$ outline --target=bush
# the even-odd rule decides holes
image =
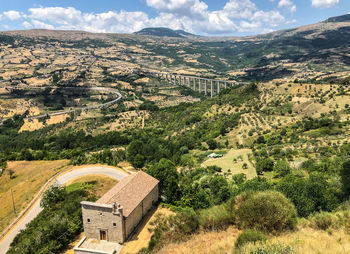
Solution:
[[[190,235],[198,231],[199,227],[199,223],[197,214],[191,209],[187,208],[181,210],[175,215],[171,215],[167,217],[163,214],[157,214],[154,221],[151,222],[151,225],[154,226],[152,230],[153,234],[149,243],[147,252],[155,252],[163,246],[173,242],[179,242],[184,241],[188,239]]]
[[[236,213],[238,225],[242,228],[248,228],[266,231],[281,231],[294,228],[296,223],[297,213],[294,205],[282,193],[274,191],[264,191],[266,192],[244,193],[238,196],[236,199],[242,199],[238,202]]]
[[[227,203],[222,205],[216,206],[206,209],[200,211],[199,216],[199,223],[202,228],[207,229],[215,230],[216,229],[223,229],[229,225],[233,224],[234,223],[234,219],[233,206],[230,202]]]
[[[331,213],[325,212],[321,212],[313,215],[310,218],[311,227],[321,230],[326,230],[336,224],[337,220]]]
[[[252,230],[249,230],[242,232],[238,237],[235,243],[235,247],[238,248],[244,245],[249,242],[254,242],[252,243],[261,242],[265,242],[267,239],[266,235],[260,231]]]
[[[290,245],[286,245],[282,243],[257,243],[259,244],[249,245],[251,244],[246,245],[242,251],[240,251],[240,253],[259,254],[290,254],[295,253]]]
[[[274,161],[272,159],[268,158],[263,158],[265,159],[257,159],[256,166],[256,171],[258,175],[262,174],[264,172],[268,172],[273,170],[274,165]]]

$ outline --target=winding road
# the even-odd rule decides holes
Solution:
[[[54,182],[63,185],[70,181],[82,176],[91,175],[103,175],[108,176],[115,179],[120,180],[127,176],[128,174],[124,172],[110,167],[96,166],[87,166],[89,167],[80,168],[66,173],[58,176]],[[41,198],[39,198],[32,206],[30,209],[19,221],[5,236],[0,242],[0,254],[5,254],[9,248],[11,243],[20,230],[25,229],[26,225],[36,217],[42,210],[40,206],[40,202]]]

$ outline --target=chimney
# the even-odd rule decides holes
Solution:
[[[118,215],[123,216],[123,210],[122,206],[118,203],[115,202],[113,205],[113,214],[114,214]]]

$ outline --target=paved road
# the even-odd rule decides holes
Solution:
[[[56,178],[56,182],[59,184],[64,184],[74,179],[82,176],[91,175],[104,175],[120,180],[127,176],[128,174],[118,170],[112,168],[97,166],[98,167],[91,166],[71,171]],[[0,243],[0,254],[5,254],[14,238],[18,234],[20,230],[24,229],[26,225],[36,217],[42,210],[40,207],[40,198],[29,211],[6,236]]]

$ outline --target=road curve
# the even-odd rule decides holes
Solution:
[[[100,166],[90,166],[71,171],[62,175],[58,176],[55,182],[62,185],[76,178],[88,175],[105,175],[115,179],[120,180],[127,176],[128,174],[118,170],[112,168]],[[5,254],[9,248],[11,243],[20,230],[24,229],[26,225],[36,217],[42,210],[40,206],[40,202],[41,198],[39,198],[33,205],[32,207],[16,225],[11,230],[0,242],[0,254]]]

